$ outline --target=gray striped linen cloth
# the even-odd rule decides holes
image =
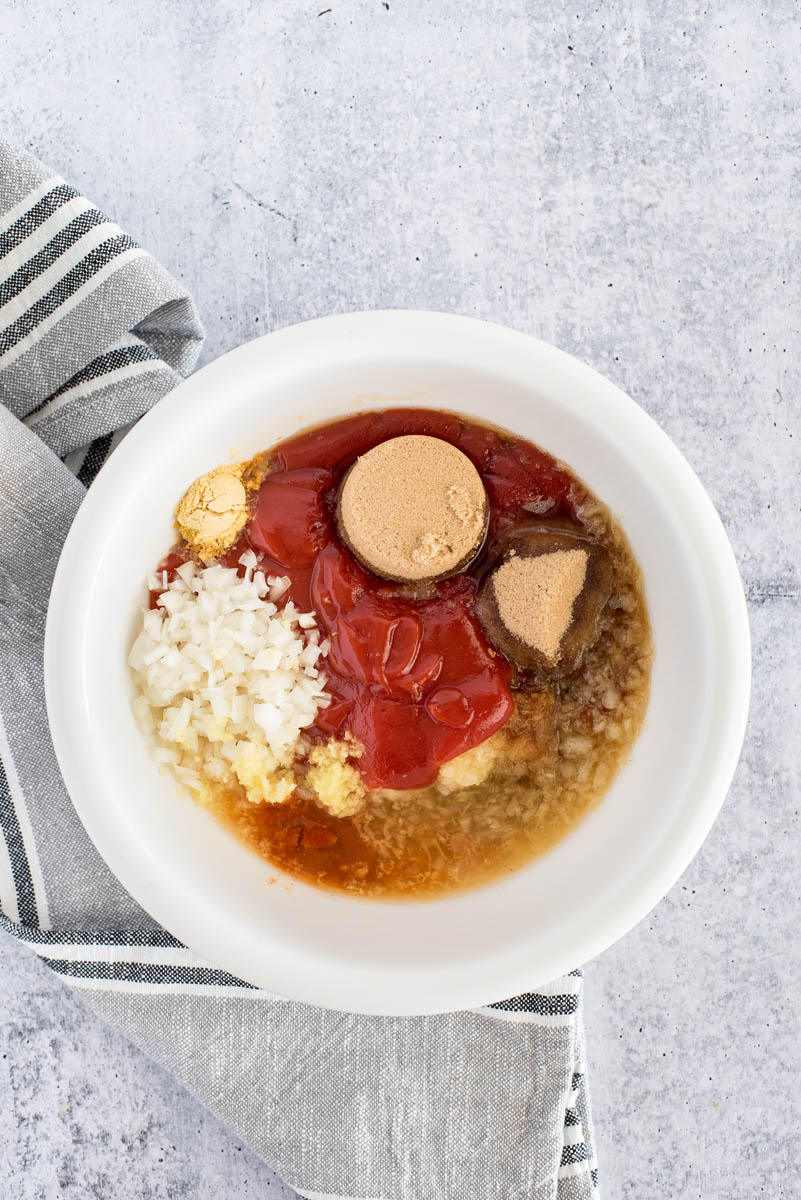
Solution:
[[[412,1019],[367,1017],[310,1007],[258,990],[205,962],[158,926],[129,896],[100,859],[80,824],[61,780],[48,732],[41,672],[47,598],[60,549],[86,488],[126,428],[191,370],[201,347],[203,332],[191,299],[163,268],[79,193],[32,158],[0,142],[0,694],[0,927],[26,944],[100,1014],[161,1063],[309,1200],[582,1200],[599,1195],[583,1064],[582,977],[578,971],[532,993],[475,1011]]]

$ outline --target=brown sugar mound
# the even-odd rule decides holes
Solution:
[[[568,549],[526,558],[513,557],[499,567],[494,578],[494,590],[500,618],[511,634],[538,651],[549,661],[555,662],[562,638],[572,620],[574,603],[583,587],[587,568],[587,552],[582,549]]]
[[[482,544],[488,519],[488,502],[482,481],[474,465],[459,449],[440,439],[423,435],[408,435],[387,440],[361,456],[347,474],[339,494],[338,521],[340,536],[364,566],[381,577],[404,582],[439,579],[468,565]]]
[[[232,545],[247,522],[249,514],[246,486],[242,479],[243,463],[226,467],[221,467],[195,480],[186,491],[176,509],[176,522],[183,538],[192,549],[203,558],[215,557]]]
[[[560,677],[572,673],[580,665],[585,651],[597,638],[599,617],[609,597],[613,578],[607,553],[580,532],[544,527],[518,531],[507,539],[499,565],[487,576],[480,591],[477,612],[489,638],[515,665],[543,676]]]

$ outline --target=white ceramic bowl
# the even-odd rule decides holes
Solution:
[[[337,316],[294,326],[239,347],[185,381],[136,426],[97,477],[69,533],[53,586],[47,626],[45,666],[48,711],[59,763],[77,811],[104,860],[142,906],[189,947],[239,977],[291,998],[334,1008],[381,1014],[418,1014],[475,1006],[532,988],[601,952],[638,922],[677,880],[703,841],[725,797],[743,740],[750,681],[749,632],[742,588],[732,551],[716,512],[689,465],[657,425],[617,387],[563,352],[505,328],[461,317],[404,311]],[[246,849],[162,775],[149,758],[130,711],[131,685],[126,661],[148,572],[171,545],[173,508],[190,480],[223,461],[245,458],[310,424],[364,410],[401,404],[449,409],[488,420],[533,441],[568,463],[619,516],[644,573],[656,648],[650,708],[632,757],[599,807],[551,852],[512,876],[480,890],[427,902],[378,903],[325,892],[288,878]]]

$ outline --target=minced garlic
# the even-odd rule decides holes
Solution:
[[[492,771],[503,748],[502,730],[486,740],[445,763],[440,768],[436,783],[437,789],[446,794],[475,786],[485,781]]]
[[[291,769],[282,769],[279,759],[266,747],[253,742],[240,744],[241,748],[240,752],[232,764],[233,772],[245,790],[247,798],[251,803],[262,803],[279,804],[289,799],[297,784],[294,774]]]

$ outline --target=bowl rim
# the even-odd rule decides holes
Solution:
[[[750,634],[744,591],[732,549],[714,505],[686,459],[657,423],[616,385],[576,358],[547,343],[495,323],[446,313],[401,309],[338,314],[291,325],[246,342],[206,365],[181,383],[142,418],[102,468],[82,504],[65,540],[51,589],[45,635],[44,668],[46,704],[56,756],[72,803],[87,833],[113,874],[151,916],[188,947],[231,973],[274,991],[262,972],[242,970],[247,963],[229,947],[219,929],[201,928],[187,907],[181,890],[165,882],[158,888],[129,855],[102,800],[82,745],[90,744],[91,730],[65,702],[64,680],[81,677],[85,645],[80,638],[65,638],[61,632],[80,602],[79,590],[73,584],[88,549],[94,514],[114,498],[116,477],[159,433],[166,434],[190,410],[199,377],[222,379],[248,356],[263,355],[272,347],[306,356],[317,342],[340,336],[346,341],[394,336],[432,345],[438,340],[471,339],[472,352],[486,353],[486,366],[495,370],[510,358],[520,363],[552,364],[561,373],[592,387],[594,401],[615,419],[624,419],[667,470],[676,493],[692,502],[694,519],[704,534],[708,568],[717,575],[726,604],[715,623],[729,669],[730,688],[723,701],[728,707],[717,744],[708,749],[692,815],[658,856],[637,872],[625,897],[568,947],[552,951],[539,982],[553,979],[602,952],[641,921],[677,881],[700,848],[725,800],[740,754],[747,720],[751,672]],[[494,958],[492,973],[477,965],[474,979],[431,977],[413,997],[366,996],[363,984],[324,1002],[330,1007],[381,1014],[410,1015],[476,1007],[532,988],[531,966],[520,953]],[[322,1003],[312,964],[300,971],[295,958],[282,976],[280,995],[310,1003]]]

